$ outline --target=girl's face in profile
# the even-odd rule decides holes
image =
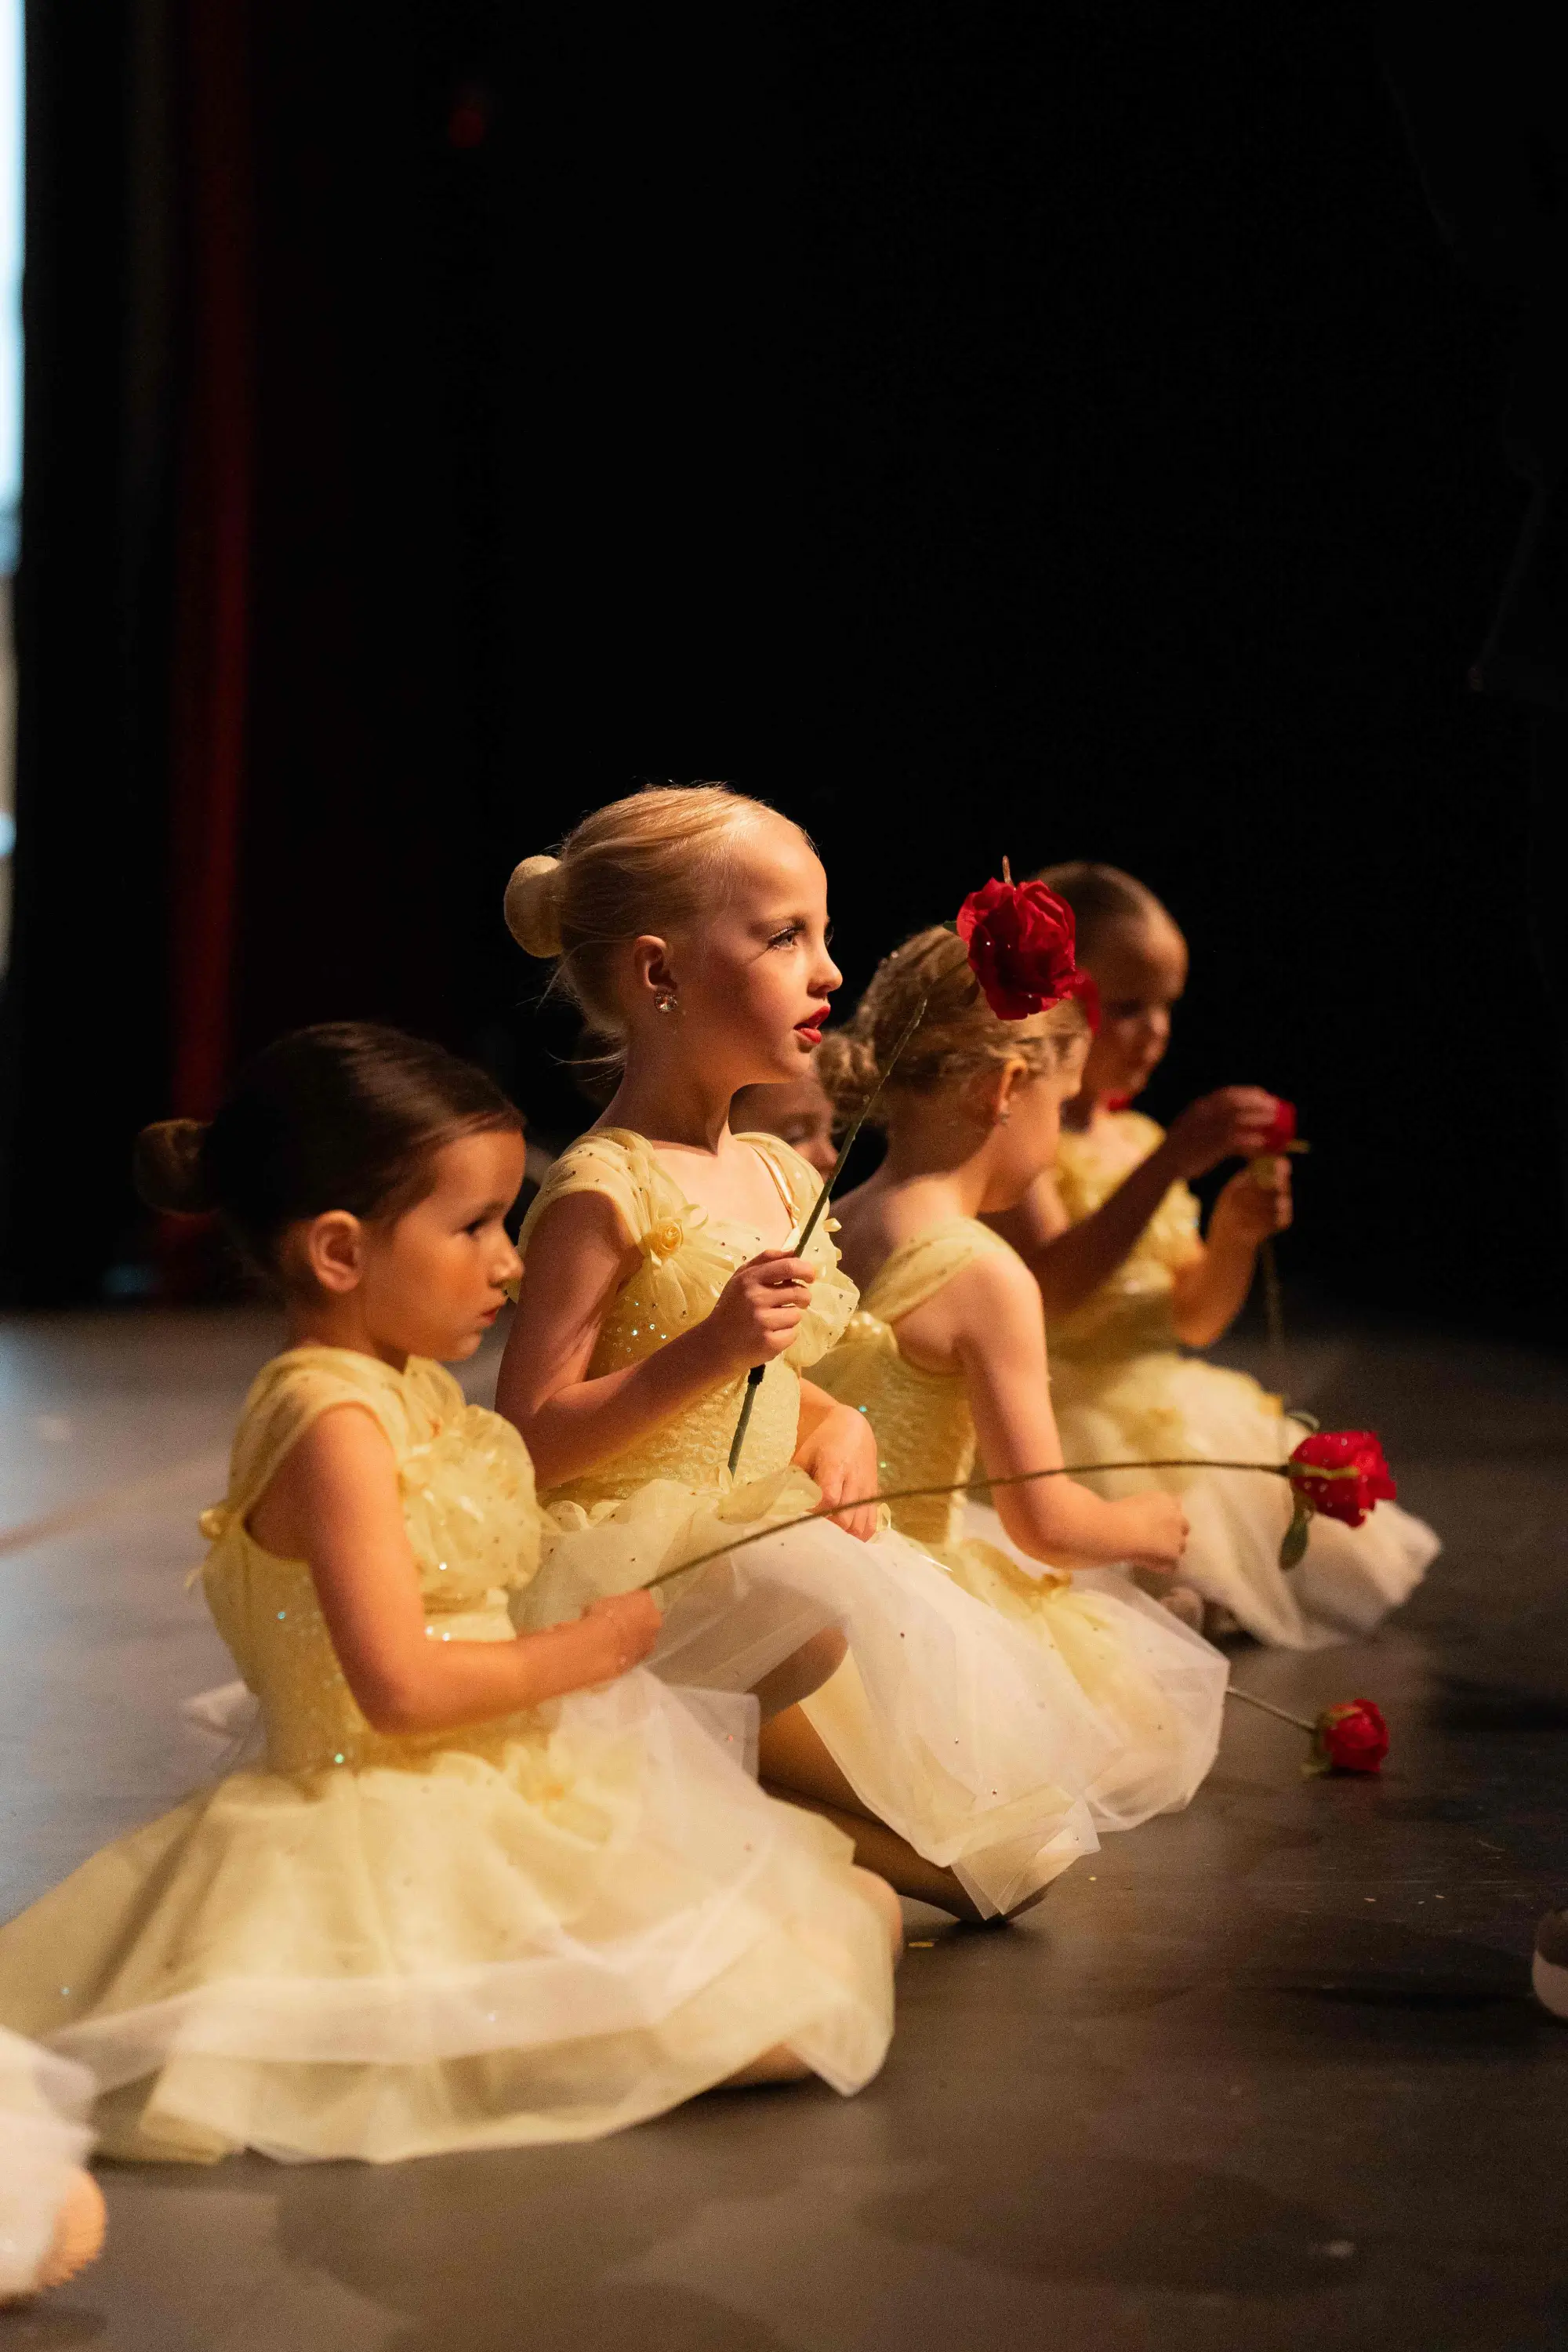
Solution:
[[[497,1130],[457,1138],[435,1154],[430,1190],[411,1207],[392,1218],[361,1218],[335,1210],[291,1230],[283,1242],[286,1264],[318,1289],[353,1301],[364,1344],[398,1368],[410,1355],[457,1361],[475,1353],[521,1274],[521,1262],[503,1222],[524,1181],[525,1148],[521,1134]]]
[[[1080,959],[1094,979],[1100,997],[1101,1028],[1090,1045],[1083,1072],[1082,1093],[1090,1105],[1110,1097],[1134,1097],[1142,1090],[1164,1055],[1170,1040],[1172,1010],[1184,992],[1187,975],[1186,941],[1167,917],[1162,914],[1115,919],[1101,925],[1090,950]]]
[[[769,811],[748,829],[738,847],[719,901],[709,914],[671,937],[649,969],[648,986],[657,992],[661,982],[675,997],[668,1020],[682,1055],[733,1094],[747,1086],[803,1080],[842,977],[829,955],[826,871],[796,826]]]

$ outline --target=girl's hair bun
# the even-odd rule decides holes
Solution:
[[[156,1122],[142,1130],[134,1146],[132,1172],[135,1187],[142,1199],[153,1209],[175,1213],[199,1214],[214,1207],[204,1162],[204,1149],[209,1130],[207,1124],[186,1118]]]
[[[546,854],[527,858],[516,866],[508,886],[504,902],[506,920],[512,935],[527,954],[542,960],[558,957],[563,953],[560,903],[561,860]]]

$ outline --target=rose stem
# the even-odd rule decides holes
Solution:
[[[1314,1724],[1285,1710],[1253,1694],[1232,1684],[1227,1685],[1226,1696],[1253,1706],[1310,1735],[1316,1733]]]
[[[689,1560],[664,1569],[647,1581],[650,1587],[776,1535],[816,1519],[836,1517],[847,1511],[886,1503],[1016,1486],[1054,1476],[1083,1476],[1100,1470],[1185,1468],[1230,1470],[1293,1478],[1291,1465],[1213,1459],[1208,1457],[1166,1457],[1131,1462],[1058,1466],[995,1476],[984,1474],[964,1481],[885,1491],[819,1507],[793,1517],[752,1530]],[[1307,1470],[1301,1474],[1315,1478],[1342,1478],[1357,1475],[1353,1467]]]
[[[929,1003],[929,992],[921,998],[916,1011],[899,1039],[886,1066],[849,1129],[840,1150],[791,1254],[798,1257],[807,1247],[868,1113],[877,1101],[890,1073],[924,1017]],[[728,1467],[731,1478],[737,1470],[755,1400],[766,1366],[754,1366],[748,1374],[746,1390],[729,1455]]]

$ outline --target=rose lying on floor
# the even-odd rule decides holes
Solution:
[[[1313,1730],[1312,1759],[1309,1769],[1318,1772],[1337,1771],[1363,1774],[1378,1774],[1390,1748],[1388,1726],[1379,1707],[1369,1699],[1358,1698],[1331,1705],[1318,1716]]]
[[[1232,1683],[1226,1696],[1307,1732],[1312,1743],[1310,1759],[1302,1769],[1309,1774],[1341,1772],[1377,1775],[1389,1751],[1389,1728],[1376,1704],[1365,1698],[1339,1702],[1321,1711],[1314,1723]]]

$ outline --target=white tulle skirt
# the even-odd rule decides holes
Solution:
[[[1270,1645],[1309,1649],[1364,1636],[1410,1595],[1441,1547],[1434,1530],[1395,1504],[1380,1503],[1358,1529],[1320,1516],[1313,1519],[1306,1556],[1291,1572],[1280,1570],[1278,1552],[1291,1513],[1285,1481],[1243,1472],[1092,1473],[1083,1482],[1110,1497],[1163,1485],[1181,1494],[1191,1530],[1180,1574],[1209,1601],[1227,1609],[1244,1630]],[[1059,1363],[1054,1371],[1053,1396],[1065,1456],[1075,1464],[1189,1454],[1229,1460],[1284,1462],[1308,1432],[1247,1376],[1174,1353],[1158,1353],[1104,1369]]]
[[[660,1588],[667,1600],[663,1635],[650,1664],[672,1683],[745,1689],[815,1633],[837,1624],[848,1643],[847,1661],[803,1710],[864,1804],[935,1864],[951,1868],[984,1916],[1011,1912],[1098,1843],[1084,1791],[1105,1769],[1115,1733],[1089,1706],[1066,1664],[970,1596],[926,1551],[890,1532],[862,1543],[825,1520],[784,1529]],[[521,1626],[538,1627],[575,1616],[594,1597],[646,1584],[660,1572],[753,1530],[814,1507],[818,1491],[798,1470],[716,1497],[668,1480],[654,1481],[618,1506],[556,1507],[541,1573],[513,1606]]]
[[[11,2032],[0,2029],[0,2303],[30,2291],[49,2251],[62,2207],[94,2139],[87,2120],[94,2092],[92,2077],[84,2070]]]
[[[96,2121],[111,2154],[205,2161],[246,2146],[288,2161],[349,2157],[382,2161],[446,2150],[592,2138],[660,2113],[784,2044],[838,2091],[850,2094],[878,2071],[891,2032],[891,1966],[885,1925],[852,1870],[849,1841],[815,1815],[770,1801],[658,1678],[642,1672],[442,1744],[415,1767],[237,1772],[108,1848],[0,1933],[0,2016],[89,2070],[100,2096]]]
[[[1184,1808],[1213,1765],[1221,1730],[1229,1665],[1222,1654],[1140,1591],[1120,1570],[1075,1570],[1066,1583],[1012,1543],[994,1508],[972,1500],[965,1507],[963,1538],[940,1554],[970,1592],[1022,1629],[1044,1651],[1060,1660],[1102,1733],[1107,1759],[1086,1790],[1091,1816],[1100,1832],[1126,1831],[1156,1814]]]

